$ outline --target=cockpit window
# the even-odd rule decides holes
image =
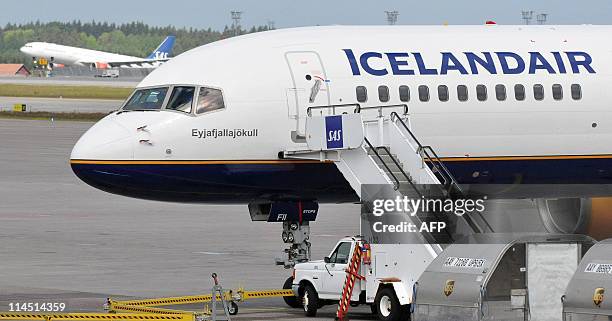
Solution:
[[[197,106],[196,113],[200,114],[216,110],[225,108],[224,103],[223,96],[221,90],[217,89],[209,88],[205,87],[201,87],[199,93],[198,101]]]
[[[191,113],[194,96],[195,91],[195,87],[181,86],[174,87],[168,103],[166,109],[180,111],[188,113]]]
[[[162,87],[160,88],[152,88],[137,90],[128,101],[123,108],[125,110],[157,110],[161,109],[167,93],[168,89],[167,87]]]

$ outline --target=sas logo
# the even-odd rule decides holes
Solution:
[[[154,59],[157,60],[168,59],[168,55],[169,56],[167,52],[164,52],[156,51],[154,55]]]
[[[326,140],[328,150],[329,149],[339,149],[343,148],[343,134],[342,129],[343,131],[342,116],[329,116],[325,118]]]
[[[593,300],[594,304],[599,308],[604,299],[604,295],[605,289],[603,288],[596,288],[594,293],[593,296]]]
[[[449,296],[453,293],[455,285],[455,281],[453,280],[447,280],[445,284],[443,293],[448,297]]]

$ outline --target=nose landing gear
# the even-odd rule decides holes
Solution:
[[[282,242],[289,246],[284,250],[281,258],[276,259],[276,265],[282,265],[287,269],[291,268],[297,263],[305,262],[309,261],[311,257],[310,228],[309,223],[315,220],[318,212],[318,203],[310,201],[278,201],[280,202],[260,203],[253,203],[249,204],[249,210],[252,221],[282,222],[283,226],[283,230],[281,234]]]

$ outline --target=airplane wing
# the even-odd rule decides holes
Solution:
[[[99,69],[104,69],[118,67],[123,67],[127,68],[134,67],[156,67],[161,64],[171,59],[167,58],[165,59],[144,59],[129,61],[121,61],[103,62],[105,61],[99,62],[93,62],[81,61],[80,63],[84,65],[94,66]]]
[[[143,67],[148,65],[153,66],[158,65],[167,61],[171,59],[168,58],[166,59],[145,59],[136,61],[114,62],[110,62],[107,64],[111,67],[125,67],[136,66]]]

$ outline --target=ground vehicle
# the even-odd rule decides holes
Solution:
[[[95,77],[102,78],[118,78],[120,74],[120,73],[118,69],[105,69],[100,73],[95,75]]]
[[[414,285],[418,278],[435,257],[429,253],[423,253],[424,247],[412,244],[371,244],[369,253],[364,254],[364,259],[360,269],[360,274],[364,279],[356,282],[351,299],[351,304],[369,304],[372,308],[372,312],[378,314],[379,319],[386,321],[397,320],[409,317],[408,309],[413,298]],[[294,279],[292,288],[295,294],[301,298],[306,316],[316,316],[317,309],[325,305],[337,303],[340,299],[345,281],[347,268],[357,245],[364,247],[365,241],[357,236],[343,238],[337,244],[329,256],[322,260],[296,264],[294,268]]]

